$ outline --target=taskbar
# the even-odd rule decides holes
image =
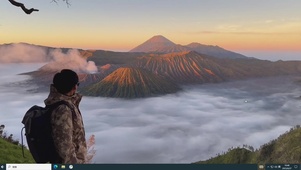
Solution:
[[[119,169],[126,170],[170,170],[168,169],[177,170],[301,170],[301,164],[0,164],[0,170],[98,170],[102,169],[103,170],[121,170]]]

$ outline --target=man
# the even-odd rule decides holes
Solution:
[[[54,141],[54,145],[56,149],[57,154],[57,158],[51,163],[72,164],[78,164],[85,163],[87,149],[85,137],[85,132],[81,113],[79,109],[79,104],[81,100],[82,96],[76,93],[79,83],[79,79],[77,74],[73,70],[65,69],[60,72],[56,74],[53,79],[53,83],[50,87],[50,93],[47,99],[44,101],[46,105],[50,105],[63,100],[64,101],[68,102],[68,105],[62,104],[53,110],[51,117],[52,136]]]

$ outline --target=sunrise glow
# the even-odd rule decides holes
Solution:
[[[246,0],[239,1],[233,0],[226,1],[216,0],[212,1],[206,0],[203,1],[191,0],[187,3],[181,0],[171,1],[153,1],[143,0],[138,2],[133,0],[116,2],[101,0],[103,1],[84,2],[77,0],[72,0],[72,6],[68,7],[62,2],[57,5],[50,3],[35,0],[25,3],[29,6],[33,6],[41,10],[28,16],[5,1],[1,1],[0,10],[3,13],[0,25],[0,44],[23,42],[39,45],[58,47],[89,49],[100,49],[116,51],[128,51],[155,35],[163,35],[172,41],[177,44],[186,45],[193,42],[209,45],[216,45],[229,50],[239,51],[244,50],[283,51],[301,51],[301,13],[299,9],[301,2],[292,0],[284,1],[279,0],[269,1],[265,1],[255,0],[251,2]]]

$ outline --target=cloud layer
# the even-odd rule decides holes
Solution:
[[[94,62],[92,61],[87,61],[82,57],[77,49],[70,49],[64,54],[61,49],[52,49],[48,50],[46,47],[38,46],[22,43],[18,43],[16,44],[0,45],[0,63],[36,63],[47,62],[51,61],[45,68],[52,70],[59,71],[65,68],[76,70],[78,72],[92,73],[96,73],[98,70]]]
[[[94,158],[94,163],[189,163],[210,158],[216,154],[225,151],[230,147],[241,146],[245,144],[251,145],[256,148],[272,139],[276,138],[296,124],[300,124],[301,117],[299,113],[301,106],[299,98],[301,89],[291,77],[262,79],[185,87],[186,90],[176,94],[137,100],[129,100],[102,98],[84,97],[80,106],[83,115],[87,137],[94,134],[96,138],[96,146],[97,152]],[[43,105],[43,100],[47,97],[48,93],[36,93],[30,94],[26,91],[26,87],[6,86],[8,82],[25,79],[28,77],[18,76],[14,74],[24,70],[28,71],[29,65],[21,65],[14,67],[22,70],[12,72],[9,65],[0,65],[0,78],[5,81],[0,84],[0,124],[5,124],[7,131],[18,137],[22,126],[21,121],[24,114],[29,107],[34,104]]]
[[[1,45],[0,48],[0,63],[25,63],[23,62],[30,63],[36,63],[49,61],[49,59],[47,59],[47,55],[46,48],[37,46],[35,46],[23,43],[19,43],[17,44]]]

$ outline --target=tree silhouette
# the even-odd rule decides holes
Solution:
[[[30,9],[26,8],[24,4],[22,3],[17,2],[14,0],[9,0],[10,3],[15,6],[20,7],[21,7],[21,8],[26,14],[30,14],[34,11],[38,11],[40,10],[32,8]]]
[[[27,14],[31,14],[33,11],[39,11],[38,9],[32,8],[28,9],[30,8],[26,8],[24,4],[16,1],[14,0],[7,0],[13,5],[19,7]],[[69,0],[61,0],[65,2],[66,2],[67,6],[70,6]],[[57,3],[58,0],[53,0],[51,1]]]

